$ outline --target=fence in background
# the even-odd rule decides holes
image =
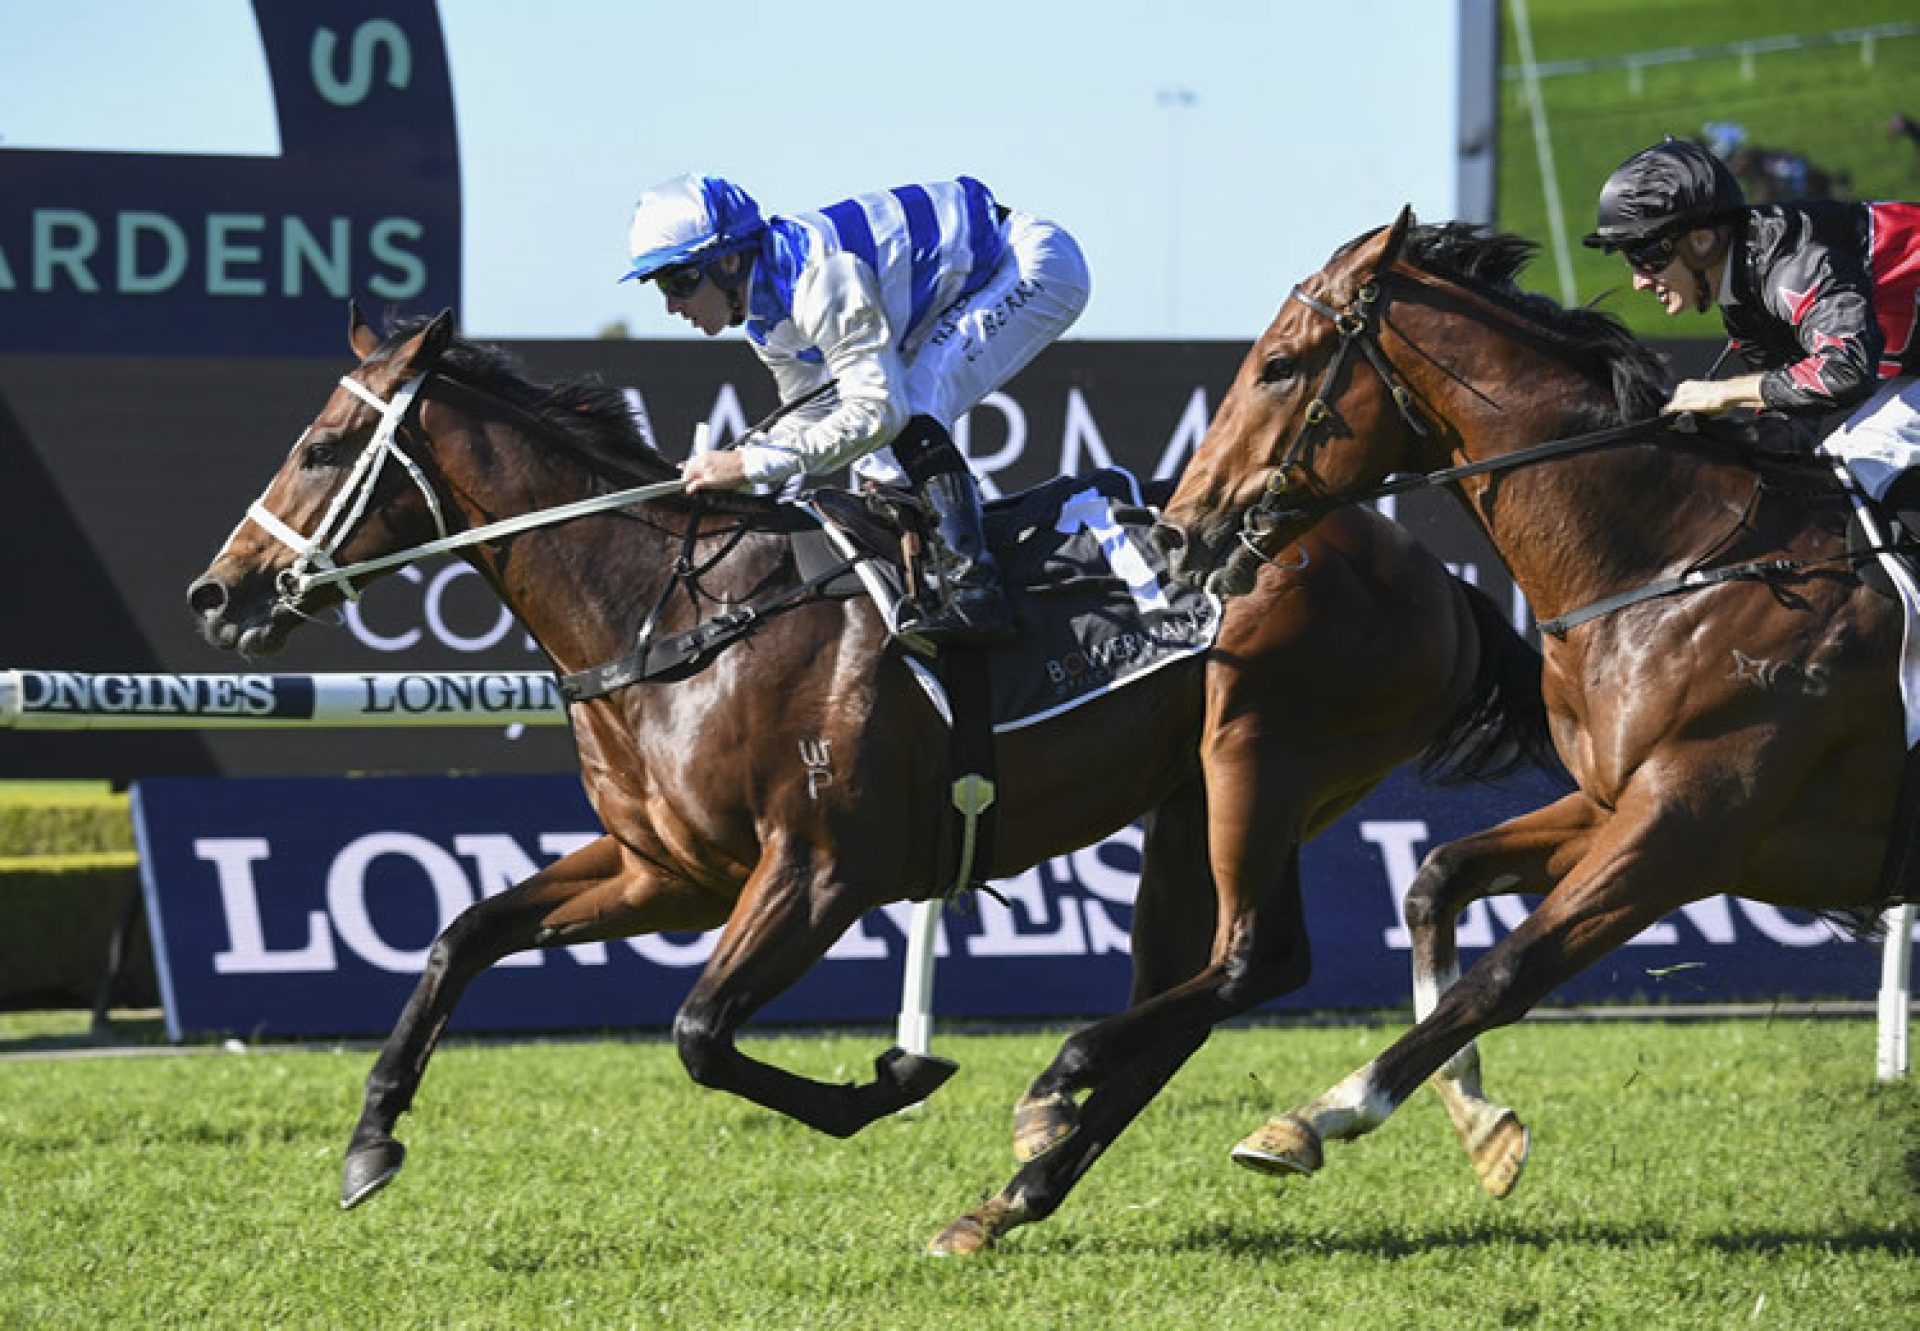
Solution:
[[[0,728],[52,730],[139,728],[561,725],[567,718],[552,677],[544,672],[486,672],[230,675],[124,674],[0,669]],[[1889,912],[1878,1005],[1877,1075],[1890,1081],[1908,1072],[1913,906]],[[923,1054],[931,1046],[934,943],[939,921],[939,903],[920,902],[912,913],[897,1030],[901,1046]]]

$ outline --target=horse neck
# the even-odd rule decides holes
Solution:
[[[470,547],[465,554],[563,673],[618,659],[631,651],[641,624],[666,597],[692,516],[683,500],[651,501],[525,531],[501,542]],[[523,421],[504,415],[468,418],[455,428],[436,430],[435,443],[442,482],[467,527],[540,511],[618,489],[577,454],[534,437]],[[751,537],[701,580],[702,592],[727,600],[737,585],[764,577],[772,539]],[[695,553],[697,566],[704,548],[737,531],[744,517],[709,515]],[[655,628],[666,634],[689,625],[698,612],[687,607],[687,597],[673,597]]]
[[[1738,521],[1753,485],[1751,472],[1675,448],[1657,438],[1517,467],[1463,483],[1460,497],[1486,532],[1538,614],[1545,618],[1641,583],[1714,547]],[[1492,309],[1485,318],[1463,318],[1457,305],[1411,307],[1395,301],[1393,327],[1410,344],[1396,358],[1448,428],[1429,439],[1426,469],[1505,456],[1527,447],[1622,424],[1612,389],[1519,333],[1515,315]],[[1471,292],[1459,292],[1458,299],[1483,306]]]

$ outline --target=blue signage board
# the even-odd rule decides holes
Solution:
[[[577,779],[566,775],[490,777],[143,781],[132,790],[143,878],[170,1038],[226,1033],[254,1036],[381,1035],[391,1027],[424,964],[431,941],[459,912],[600,835]],[[1130,827],[1092,847],[1043,863],[944,915],[936,954],[935,1019],[1075,1017],[1117,1011],[1129,990],[1128,940],[1141,837]],[[1555,793],[1542,782],[1441,791],[1401,772],[1308,847],[1303,860],[1313,979],[1274,1009],[1389,1009],[1409,1006],[1408,944],[1399,906],[1427,850],[1544,802]],[[1556,1001],[1685,1003],[1870,997],[1877,981],[1878,949],[1836,939],[1824,924],[1797,913],[1721,897],[1688,906],[1563,987]],[[513,1031],[666,1027],[710,951],[714,935],[670,934],[527,953],[501,962],[475,982],[455,1013],[456,1030]],[[900,903],[863,918],[803,981],[761,1015],[764,1023],[890,1022],[898,1010],[910,907]],[[1460,940],[1467,963],[1519,922],[1528,901],[1505,897],[1475,904],[1462,918]]]
[[[0,351],[129,355],[343,355],[349,297],[376,312],[397,308],[424,314],[458,305],[461,291],[461,188],[451,80],[434,0],[337,0],[322,6],[257,0],[253,6],[272,84],[281,148],[278,157],[0,149]]]

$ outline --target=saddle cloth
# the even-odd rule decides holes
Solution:
[[[1171,583],[1164,557],[1149,537],[1157,512],[1149,506],[1138,480],[1124,469],[1113,468],[1059,479],[984,506],[985,523],[1019,631],[1017,639],[988,647],[993,728],[997,734],[1036,724],[1099,697],[1168,664],[1209,650],[1217,637],[1223,612],[1215,595]],[[868,589],[890,627],[896,625],[902,585],[897,568],[868,561],[861,566]],[[951,724],[951,709],[935,673],[910,653],[906,659],[934,705]],[[825,525],[834,526],[831,507],[815,502],[808,507]]]

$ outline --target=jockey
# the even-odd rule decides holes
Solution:
[[[794,479],[851,464],[859,477],[915,487],[934,516],[947,605],[900,627],[938,644],[989,640],[1013,631],[997,566],[984,540],[978,489],[949,432],[954,421],[1013,376],[1072,323],[1088,301],[1089,276],[1078,245],[1055,224],[1001,207],[983,184],[968,177],[871,193],[795,216],[764,218],[752,197],[725,179],[687,175],[663,182],[642,194],[631,221],[627,278],[656,283],[670,313],[680,314],[709,336],[740,325],[786,402],[794,401],[831,382],[837,391],[744,438],[738,448],[700,454],[683,466],[688,492],[756,486],[777,491]]]
[[[1610,176],[1599,195],[1597,229],[1583,239],[1588,246],[1622,254],[1633,271],[1633,287],[1653,294],[1669,316],[1718,309],[1730,340],[1754,373],[1723,381],[1693,380],[1678,383],[1663,412],[1715,415],[1742,408],[1813,417],[1844,410],[1849,417],[1823,441],[1825,451],[1844,460],[1867,493],[1880,500],[1900,473],[1920,459],[1920,346],[1915,336],[1920,296],[1920,203],[1808,201],[1749,206],[1728,168],[1708,148],[1670,138],[1631,157]]]

